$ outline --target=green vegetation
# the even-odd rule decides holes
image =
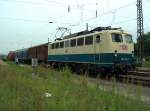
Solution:
[[[148,68],[150,68],[150,61],[146,61],[145,63],[144,61],[143,67]]]
[[[148,33],[143,35],[144,39],[144,54],[145,58],[150,60],[150,44],[149,46],[150,42],[150,32],[148,32]],[[136,43],[134,48],[136,49],[134,49],[136,53],[134,54],[137,54],[137,43]]]
[[[32,68],[28,67],[23,67],[17,66],[13,64],[8,64],[10,65],[2,66],[0,64],[0,111],[150,111],[150,107],[146,106],[141,102],[138,100],[140,99],[134,100],[120,96],[114,93],[114,91],[115,87],[113,85],[113,90],[109,92],[105,91],[102,90],[98,88],[98,85],[89,85],[86,76],[82,76],[78,78],[75,79],[71,74],[71,72],[67,69],[65,69],[59,72],[57,72],[53,70],[42,68],[39,67],[37,70],[37,74],[32,74]],[[49,97],[46,97],[45,93],[50,93]]]
[[[144,54],[147,58],[148,57],[150,56],[150,44],[149,46],[150,42],[150,32],[146,33],[148,34],[144,34]]]

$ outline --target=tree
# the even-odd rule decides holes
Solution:
[[[150,55],[150,32],[148,32],[148,33],[143,35],[144,39],[144,57],[149,57]],[[136,42],[134,46],[135,48],[135,53],[137,56],[137,44]]]
[[[145,57],[150,56],[150,32],[146,33],[148,34],[144,34],[144,55]]]

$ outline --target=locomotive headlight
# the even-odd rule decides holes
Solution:
[[[115,52],[115,57],[117,57],[118,56]]]
[[[114,56],[117,57],[118,56],[117,51],[116,49],[115,52]]]

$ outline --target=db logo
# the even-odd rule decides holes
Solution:
[[[126,45],[122,45],[120,46],[121,50],[128,50],[128,46]]]

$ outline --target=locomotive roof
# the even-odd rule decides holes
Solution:
[[[124,31],[123,29],[122,31],[121,27],[119,28],[111,28],[110,26],[108,27],[98,27],[90,31],[87,31],[87,30],[79,32],[65,36],[62,38],[56,38],[54,42],[50,43],[51,44],[56,43],[62,41],[64,41],[68,39],[71,39],[80,37],[84,35],[89,35],[89,36],[93,34],[97,34],[101,32],[101,33],[105,32],[109,32],[108,31],[112,33],[120,33],[129,34],[129,33]]]
[[[61,39],[66,39],[76,37],[78,36],[90,34],[95,32],[99,32],[109,30],[117,30],[122,28],[111,28],[111,26],[107,26],[109,27],[97,27],[90,31],[87,31],[87,30],[79,32],[65,36]],[[58,40],[59,40],[59,39],[58,38]]]

